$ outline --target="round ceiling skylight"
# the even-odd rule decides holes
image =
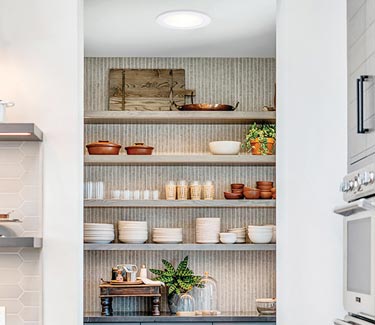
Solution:
[[[160,24],[161,26],[173,29],[196,29],[201,28],[207,26],[211,22],[211,18],[207,15],[201,12],[188,10],[177,10],[175,11],[171,11],[165,12],[161,14],[156,18],[156,22]]]

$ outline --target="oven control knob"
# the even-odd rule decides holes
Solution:
[[[355,190],[359,189],[361,185],[359,182],[357,177],[355,177],[353,187],[354,191]]]
[[[348,183],[349,187],[348,191],[350,191],[354,189],[354,181],[352,180],[351,179]]]
[[[368,173],[369,175],[370,182],[368,183],[373,184],[375,180],[375,173],[372,171],[371,171]]]
[[[365,172],[359,174],[359,180],[360,178],[363,185],[367,185],[371,182],[370,173],[365,171]]]
[[[348,192],[350,188],[349,187],[349,182],[345,181],[343,181],[340,186],[340,191],[343,192]]]

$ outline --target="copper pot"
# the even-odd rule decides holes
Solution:
[[[96,142],[86,145],[87,148],[90,155],[118,155],[120,151],[121,147],[121,145],[117,144],[114,143],[109,141],[99,140],[100,141]]]
[[[154,147],[144,145],[144,143],[135,143],[133,146],[125,147],[126,150],[128,155],[152,155],[152,150],[153,152]]]

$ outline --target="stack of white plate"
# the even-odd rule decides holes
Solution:
[[[236,243],[245,243],[246,241],[246,228],[244,227],[240,227],[242,228],[234,228],[228,229],[228,232],[230,233],[234,233],[238,236],[237,237]]]
[[[153,242],[158,243],[181,243],[183,239],[182,228],[153,228]]]
[[[84,223],[84,242],[86,243],[90,243],[107,244],[113,241],[115,236],[114,233],[114,228],[113,224],[90,223],[89,223]]]
[[[147,222],[145,221],[118,221],[119,241],[123,242],[124,243],[139,244],[144,243],[147,241],[148,237]]]
[[[217,243],[219,242],[220,224],[220,218],[197,218],[196,221],[196,242],[202,244]]]

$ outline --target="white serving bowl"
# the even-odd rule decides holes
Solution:
[[[232,244],[236,242],[237,240],[237,234],[233,233],[220,233],[220,242],[226,244]]]
[[[241,147],[241,142],[235,141],[215,141],[209,143],[209,149],[212,154],[217,155],[238,155],[240,151]]]
[[[271,242],[272,238],[272,231],[266,232],[249,231],[249,233],[248,233],[250,241],[255,244],[267,244]]]

